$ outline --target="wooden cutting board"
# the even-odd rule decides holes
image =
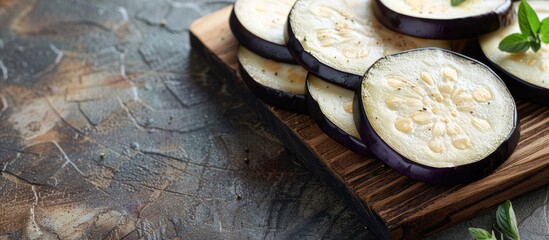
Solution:
[[[284,143],[286,147],[296,154],[299,158],[343,199],[366,223],[371,232],[381,239],[413,239],[439,231],[471,217],[504,201],[526,193],[549,183],[549,108],[522,102],[518,104],[521,129],[521,138],[516,151],[508,160],[491,175],[481,180],[466,185],[452,186],[430,186],[410,179],[390,169],[374,159],[358,156],[332,140],[320,130],[309,116],[291,113],[268,106],[257,100],[245,86],[240,78],[237,68],[238,64],[236,59],[237,43],[230,31],[228,20],[232,8],[228,7],[197,20],[189,27],[193,49],[200,52],[211,66],[213,71],[254,110],[262,117],[272,130]]]

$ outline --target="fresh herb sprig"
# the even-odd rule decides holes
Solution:
[[[503,39],[497,47],[502,51],[514,53],[526,52],[530,47],[536,53],[541,47],[541,43],[549,43],[549,17],[545,18],[541,22],[537,14],[532,7],[528,4],[526,0],[521,0],[518,12],[518,21],[521,33],[513,33]]]
[[[519,236],[516,217],[510,201],[508,200],[501,204],[498,208],[496,212],[496,223],[497,229],[501,234],[499,239],[497,237],[494,231],[489,232],[483,229],[477,228],[469,228],[469,234],[474,237],[475,240],[500,240],[504,240],[504,235],[514,240],[520,240],[520,236]]]
[[[457,6],[466,1],[464,0],[451,0],[451,6]]]
[[[473,236],[475,240],[498,240],[493,230],[491,233],[483,229],[477,228],[469,228],[468,230],[470,235],[472,235]]]

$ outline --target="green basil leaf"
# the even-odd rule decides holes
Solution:
[[[499,206],[496,212],[496,224],[500,232],[501,232],[506,235],[511,235],[511,232],[509,228],[508,229],[507,221],[506,212],[503,204]]]
[[[549,17],[546,18],[542,20],[540,28],[541,40],[542,41],[545,43],[549,43]]]
[[[465,1],[466,0],[451,0],[451,6],[457,6]]]
[[[526,0],[522,0],[519,6],[518,15],[519,26],[522,32],[528,35],[537,35],[539,31],[540,25],[540,21],[536,13],[532,8],[527,2]]]
[[[509,52],[513,53],[526,52],[530,46],[530,42],[528,36],[523,34],[515,33],[508,36],[501,41],[498,47],[501,51]]]
[[[508,200],[503,204],[505,204],[506,214],[507,215],[509,228],[510,228],[513,234],[513,235],[510,236],[514,238],[514,239],[519,240],[520,238],[518,232],[518,227],[515,213],[512,207],[512,205],[510,201]],[[538,51],[539,49],[539,41],[538,44]]]
[[[530,41],[530,45],[533,51],[536,52],[541,48],[541,43],[539,39],[536,41]]]
[[[510,201],[508,199],[506,202],[498,207],[496,214],[496,223],[498,228],[501,232],[507,236],[511,237],[512,239],[519,240],[520,238],[518,233],[518,229],[515,215]]]
[[[483,229],[477,228],[469,228],[468,230],[470,235],[474,237],[475,239],[476,240],[497,240],[495,235],[493,231],[490,233],[487,231]]]

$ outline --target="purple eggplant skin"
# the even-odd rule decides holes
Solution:
[[[391,30],[412,36],[424,38],[439,39],[459,39],[472,38],[476,36],[497,30],[510,24],[515,21],[516,15],[513,9],[511,1],[507,1],[499,7],[491,12],[475,16],[452,19],[432,19],[415,17],[399,13],[388,8],[379,0],[372,0],[372,6],[373,12],[378,21]]]
[[[441,168],[436,168],[416,163],[401,155],[393,149],[376,133],[366,115],[362,95],[362,88],[357,88],[353,104],[353,116],[360,135],[365,144],[374,156],[379,160],[396,171],[413,179],[419,181],[432,185],[449,185],[464,184],[472,182],[482,178],[490,174],[506,160],[514,151],[518,143],[520,136],[520,132],[518,122],[518,116],[516,108],[514,114],[513,128],[511,132],[497,149],[482,160],[468,164],[455,167]],[[453,53],[466,58],[476,62],[476,60],[457,53]],[[370,69],[375,68],[382,58],[372,65]]]
[[[324,133],[337,142],[352,151],[360,155],[365,156],[372,156],[370,152],[364,144],[361,139],[355,137],[344,131],[336,125],[330,120],[325,116],[320,107],[318,102],[313,98],[309,91],[308,83],[307,81],[306,93],[305,95],[308,107],[309,115],[315,122]]]
[[[493,152],[485,158],[479,161],[472,163],[455,167],[443,168],[436,168],[423,165],[414,162],[406,158],[398,153],[385,143],[381,138],[374,130],[364,113],[362,98],[360,96],[360,91],[358,91],[354,103],[354,117],[360,133],[363,140],[374,156],[385,164],[398,172],[411,178],[431,185],[452,185],[469,183],[487,176],[503,163],[512,153],[516,147],[518,143],[520,135],[519,129],[516,124],[512,132],[502,144]],[[515,111],[515,124],[517,121],[517,116]]]
[[[355,89],[359,87],[362,80],[362,76],[344,72],[331,67],[318,61],[313,55],[306,51],[305,51],[303,46],[295,36],[295,34],[293,33],[290,21],[288,19],[287,24],[287,30],[289,39],[287,45],[288,49],[293,56],[296,61],[309,72],[324,79],[329,82],[348,89]]]
[[[515,99],[520,99],[524,100],[540,105],[545,106],[549,106],[549,89],[529,83],[514,75],[505,70],[498,65],[493,62],[480,50],[481,55],[478,59],[483,62],[490,67],[499,76],[500,76]]]
[[[307,114],[307,105],[305,95],[297,94],[290,93],[268,87],[261,84],[255,81],[239,63],[239,68],[241,76],[244,82],[254,95],[260,99],[264,102],[272,106],[289,111],[303,114]]]
[[[285,63],[296,64],[296,62],[286,46],[270,42],[255,35],[245,28],[242,24],[238,19],[233,8],[229,19],[229,23],[231,31],[239,43],[246,47],[246,48],[259,55],[266,58]]]

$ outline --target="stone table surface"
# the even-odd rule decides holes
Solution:
[[[228,5],[232,1],[148,0],[0,0],[0,239],[297,239],[374,239],[361,221],[317,178],[308,171],[265,127],[243,102],[214,76],[199,55],[190,48],[188,28],[193,20]],[[549,239],[549,186],[513,201],[523,239]],[[472,226],[490,228],[494,220],[495,209],[487,209],[486,213],[432,236],[428,239],[468,239],[467,228]]]

